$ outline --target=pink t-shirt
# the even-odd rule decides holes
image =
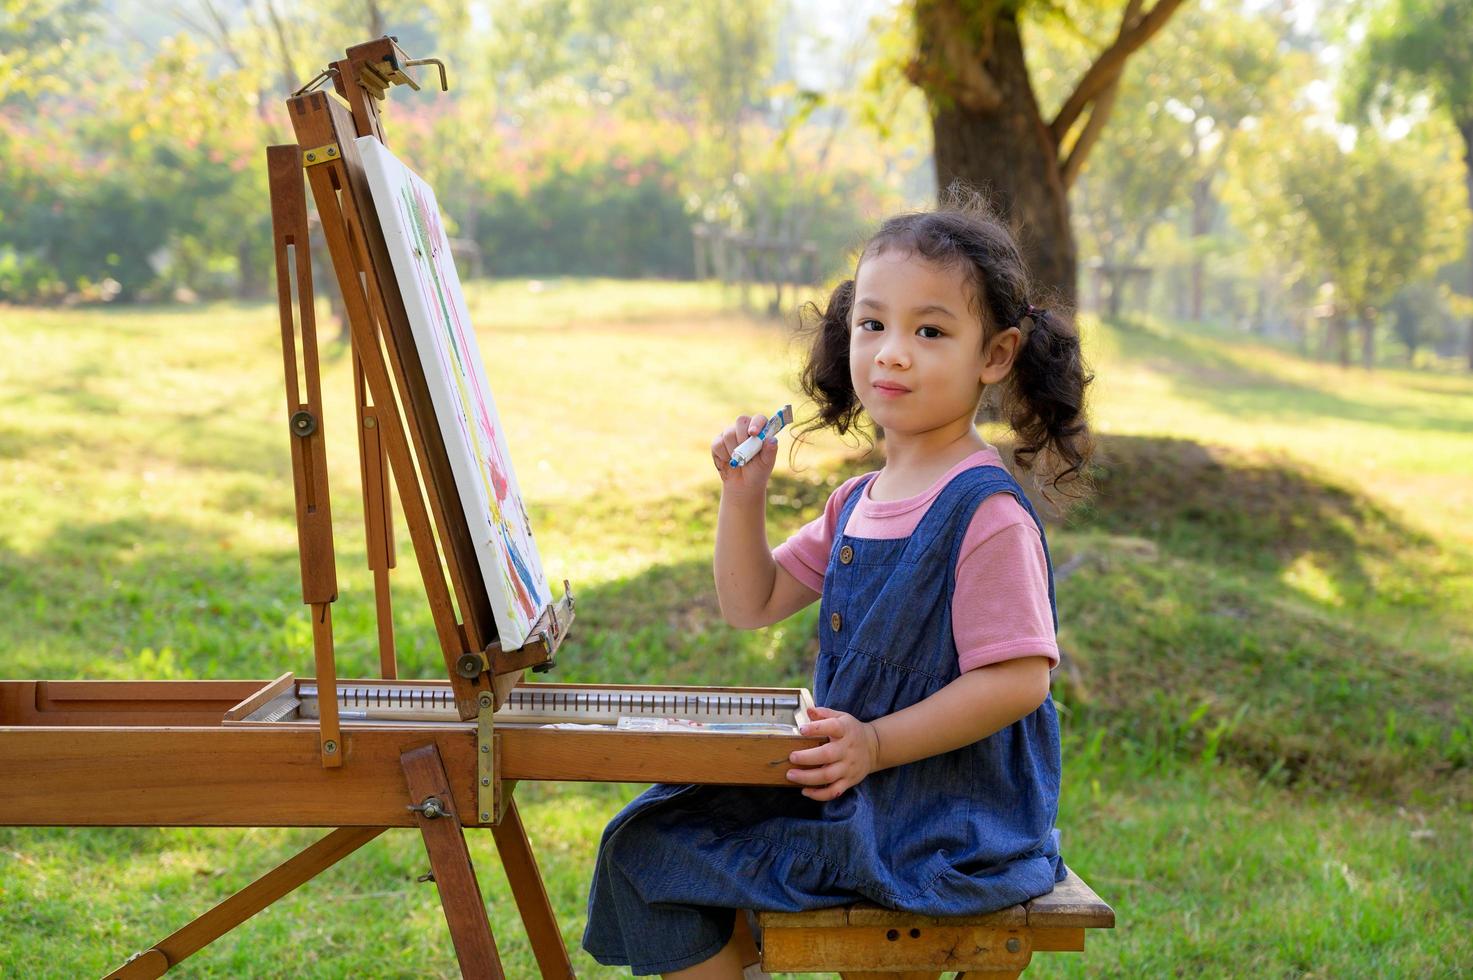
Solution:
[[[1060,660],[1048,596],[1047,567],[1040,535],[1030,515],[1011,493],[996,493],[984,499],[975,512],[963,540],[955,576],[956,586],[951,605],[953,631],[961,671],[1026,656],[1045,655],[1055,667]],[[896,501],[873,501],[867,490],[851,514],[846,533],[855,538],[890,539],[908,537],[947,483],[968,468],[985,465],[1002,466],[998,452],[989,446],[960,462],[921,494]],[[823,514],[799,530],[772,553],[776,562],[806,586],[820,593],[841,510],[861,476],[840,485],[829,498]]]

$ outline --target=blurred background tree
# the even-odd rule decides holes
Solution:
[[[1364,44],[1358,50],[1351,64],[1349,102],[1362,115],[1374,112],[1420,115],[1429,109],[1449,116],[1462,139],[1467,208],[1473,212],[1473,5],[1461,0],[1383,0],[1374,7]],[[1466,297],[1473,297],[1473,238],[1466,247],[1467,266],[1461,292]],[[1468,365],[1473,371],[1473,311],[1468,319]]]
[[[1182,0],[1132,0],[1029,3],[1025,0],[914,0],[915,54],[906,66],[906,76],[925,92],[932,114],[937,185],[944,188],[957,179],[988,190],[1002,213],[1026,227],[1023,244],[1036,280],[1066,305],[1074,306],[1077,261],[1067,195],[1106,126],[1126,63],[1174,15]],[[1116,18],[1116,30],[1093,45],[1092,58],[1051,119],[1044,119],[1029,70],[1020,18],[1034,12],[1078,25],[1105,20],[1104,10]]]

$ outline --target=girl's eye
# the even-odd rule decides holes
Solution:
[[[923,326],[918,329],[917,333],[924,338],[931,339],[942,337],[944,333],[938,328],[934,326]]]
[[[883,324],[874,319],[861,319],[856,326],[862,331],[879,331],[883,330]]]

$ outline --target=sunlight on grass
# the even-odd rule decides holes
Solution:
[[[1317,566],[1312,555],[1304,554],[1295,559],[1284,571],[1281,577],[1286,585],[1298,591],[1307,598],[1325,605],[1334,606],[1343,605],[1343,600],[1338,591],[1333,580],[1324,570]]]

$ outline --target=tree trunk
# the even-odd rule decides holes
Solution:
[[[1072,309],[1077,303],[1077,255],[1069,218],[1068,200],[1057,152],[1039,111],[1027,72],[1015,17],[1005,13],[996,20],[992,48],[984,67],[996,85],[999,104],[991,109],[968,108],[955,99],[932,100],[935,169],[942,194],[957,178],[988,194],[995,209],[1016,229],[1035,284],[1035,304],[1060,303]],[[922,45],[944,46],[947,38],[922,37]],[[919,22],[923,35],[939,22],[923,19]]]
[[[1375,316],[1372,310],[1363,309],[1359,316],[1362,328],[1362,365],[1368,371],[1373,369],[1375,365]]]
[[[1470,211],[1473,211],[1473,117],[1457,119],[1458,128],[1464,140],[1465,160],[1465,179]],[[1468,291],[1473,296],[1473,228],[1470,228],[1467,255],[1469,269]],[[1468,369],[1473,372],[1473,317],[1470,317],[1468,325]]]
[[[1210,229],[1211,177],[1204,177],[1195,182],[1191,192],[1192,206],[1190,231],[1193,244],[1197,249],[1192,262],[1191,273],[1190,316],[1193,321],[1200,322],[1203,318],[1205,261],[1200,252],[1200,240]]]

